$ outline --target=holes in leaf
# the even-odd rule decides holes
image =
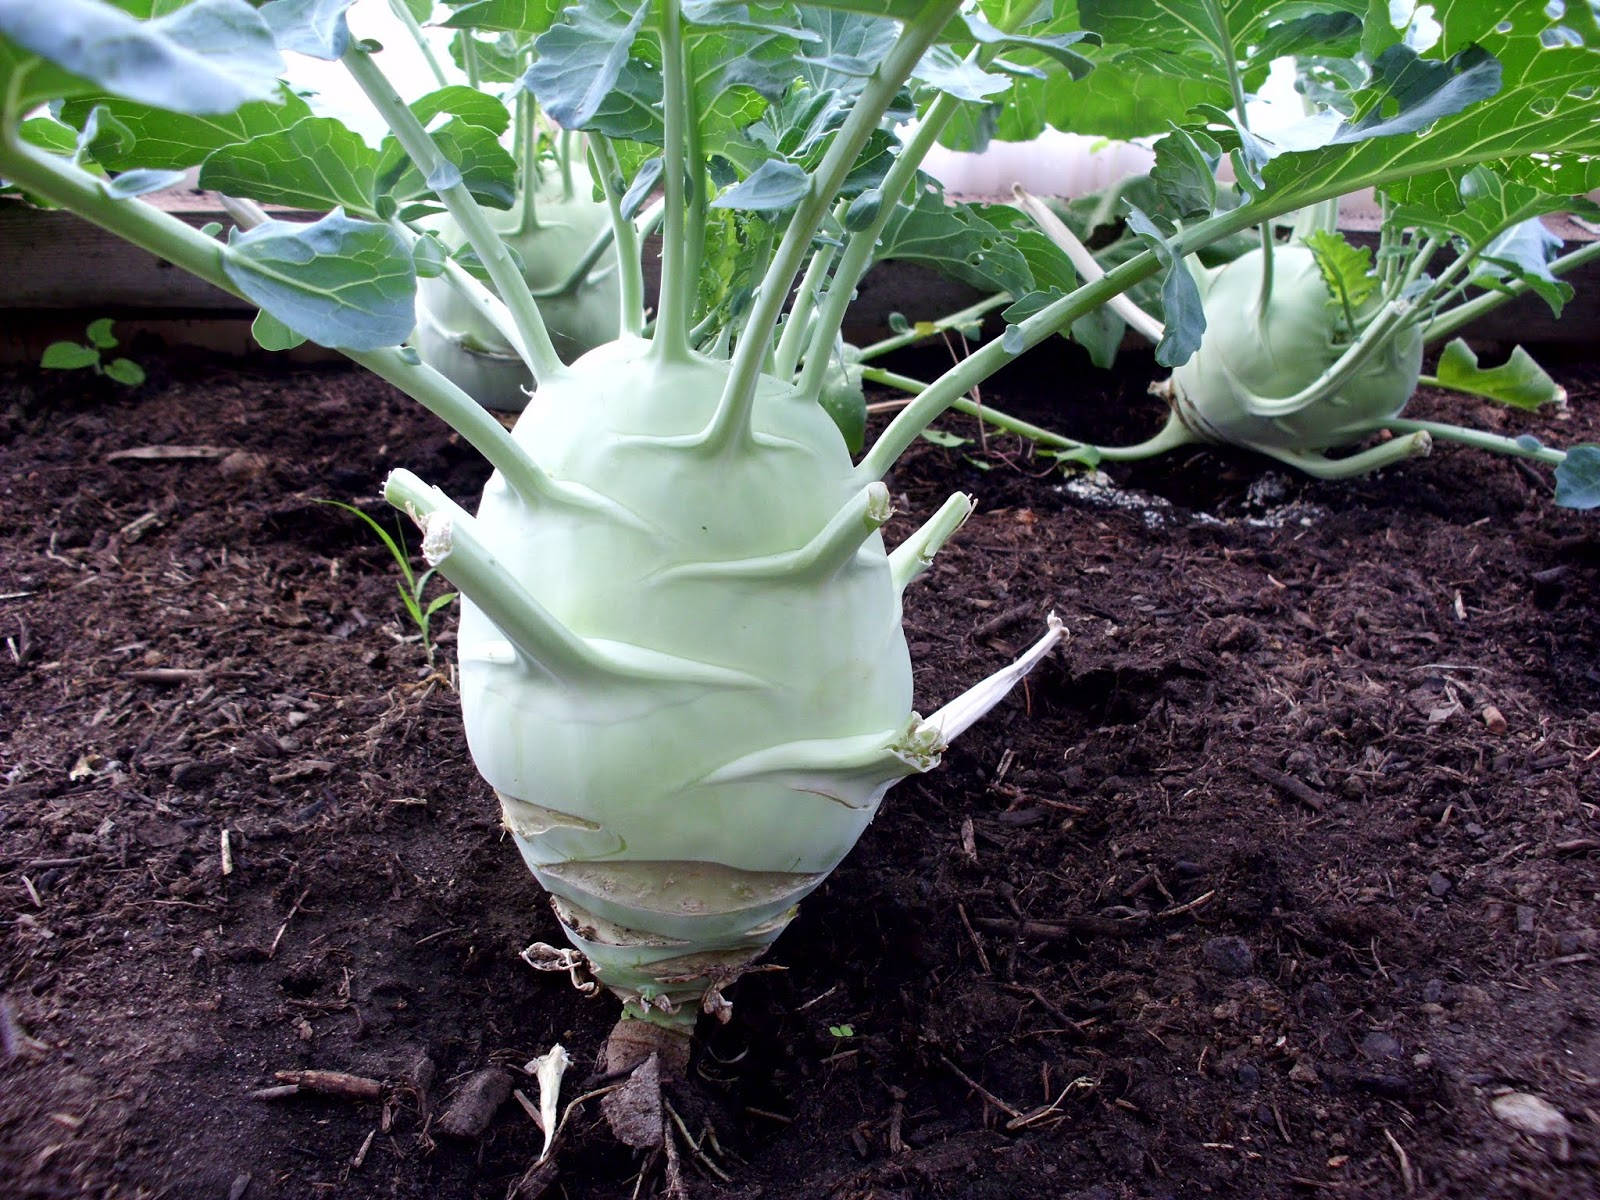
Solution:
[[[1530,103],[1529,108],[1540,117],[1548,118],[1557,110],[1558,102],[1552,97],[1540,97]]]
[[[1566,7],[1564,0],[1549,0],[1544,9],[1544,14],[1552,20],[1559,20],[1565,15]]]
[[[1583,39],[1576,31],[1565,25],[1557,25],[1540,32],[1540,43],[1547,49],[1557,49],[1564,46],[1579,47],[1583,46]]]

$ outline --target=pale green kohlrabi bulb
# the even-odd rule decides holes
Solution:
[[[1337,390],[1292,414],[1268,417],[1252,410],[1252,399],[1292,397],[1311,385],[1339,359],[1349,343],[1335,340],[1342,315],[1309,249],[1296,243],[1274,248],[1272,292],[1265,321],[1257,322],[1256,307],[1261,284],[1262,251],[1253,250],[1201,278],[1207,327],[1199,350],[1174,372],[1172,401],[1180,418],[1199,436],[1225,444],[1311,452],[1347,445],[1369,434],[1374,424],[1399,415],[1416,388],[1422,360],[1422,334],[1414,323],[1405,324]]]
[[[761,380],[746,440],[717,451],[695,442],[713,415],[730,367],[712,358],[659,359],[644,341],[627,339],[590,353],[535,392],[513,437],[567,493],[561,501],[526,501],[494,475],[474,521],[403,471],[390,480],[390,499],[426,516],[424,553],[461,586],[460,687],[467,736],[476,765],[500,797],[506,825],[598,979],[626,1000],[628,1013],[662,1023],[687,1023],[779,935],[805,897],[854,845],[892,782],[936,764],[944,745],[986,711],[1060,636],[1059,621],[1029,654],[925,720],[912,711],[912,675],[901,623],[901,590],[937,548],[916,535],[890,557],[877,530],[890,515],[886,488],[856,473],[836,427],[818,403],[783,381]],[[469,534],[487,554],[479,558],[515,581],[541,622],[562,630],[530,654],[507,633],[514,620],[452,562]],[[954,496],[935,519],[940,544],[971,511],[970,497]]]
[[[416,344],[420,357],[485,406],[502,411],[520,412],[534,383],[531,374],[510,345],[442,276],[418,280]],[[536,225],[519,232],[519,211],[485,210],[492,226],[521,259],[525,280],[536,293],[557,287],[567,280],[597,236],[610,227],[607,205],[592,199],[585,179],[568,199],[557,173],[551,172],[535,196]],[[610,245],[578,283],[559,294],[539,296],[539,308],[557,353],[567,362],[617,337],[620,321],[620,279],[615,247]],[[423,224],[454,253],[466,240],[453,219],[446,214]]]

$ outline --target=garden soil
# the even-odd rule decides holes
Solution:
[[[596,1060],[616,1008],[522,962],[519,950],[560,933],[469,761],[449,679],[454,614],[435,618],[435,670],[404,616],[388,552],[336,499],[388,520],[375,496],[388,466],[407,465],[469,500],[484,469],[436,420],[361,374],[164,357],[147,349],[150,382],[131,393],[86,376],[24,373],[0,380],[0,1035],[0,1192],[9,1197],[625,1199],[664,1191],[749,1200],[908,1198],[1596,1197],[1600,1186],[1600,522],[1553,508],[1547,472],[1454,447],[1354,483],[1313,483],[1245,454],[1194,449],[1100,479],[1067,477],[1015,439],[944,422],[966,445],[919,443],[890,480],[899,538],[955,488],[975,492],[982,507],[907,600],[907,621],[922,712],[1009,660],[1060,614],[1072,639],[949,753],[941,770],[894,789],[857,849],[803,907],[759,972],[732,986],[729,1023],[705,1022],[689,1081],[670,1088],[673,1156],[628,1150],[605,1125]],[[1101,376],[1063,347],[986,391],[985,401],[1087,437],[1133,441],[1159,424],[1146,359]],[[1417,411],[1562,442],[1600,439],[1600,371],[1557,364],[1571,411],[1529,417],[1425,393]],[[560,1041],[572,1056],[561,1103],[575,1102],[544,1167],[530,1060]]]

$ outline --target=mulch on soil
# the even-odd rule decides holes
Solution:
[[[745,1198],[1600,1196],[1600,524],[1551,508],[1545,474],[1452,447],[1365,481],[1318,485],[1241,454],[1199,449],[1114,473],[1117,487],[1067,480],[1017,442],[948,420],[967,447],[917,446],[890,480],[902,535],[955,488],[976,492],[981,509],[907,600],[923,712],[1009,659],[1058,611],[1072,642],[948,754],[943,769],[891,791],[879,820],[774,948],[775,970],[739,982],[732,1023],[708,1029],[685,1119],[684,1171],[695,1195]],[[559,1040],[574,1056],[562,1102],[579,1094],[615,1012],[518,961],[522,946],[560,934],[470,764],[446,678],[453,618],[438,618],[439,672],[403,626],[392,562],[360,522],[316,499],[374,500],[386,469],[403,464],[468,500],[485,474],[472,455],[420,409],[363,375],[165,360],[136,393],[28,373],[0,382],[0,442],[7,520],[0,532],[0,1177],[15,1196],[456,1197],[630,1197],[641,1163],[607,1133],[596,1100],[573,1112],[551,1172],[524,1177],[544,1138],[514,1098],[456,1137],[439,1120],[462,1086],[537,1092],[523,1065]],[[1157,424],[1145,360],[1101,377],[1065,351],[990,387],[994,404],[1079,436],[1132,442]],[[1529,418],[1427,395],[1417,411],[1565,442],[1600,439],[1600,371],[1559,367],[1572,412]],[[1521,1132],[1509,1093],[1539,1097],[1550,1133]],[[202,447],[186,459],[118,456],[147,445]],[[335,1071],[368,1083],[278,1072]]]

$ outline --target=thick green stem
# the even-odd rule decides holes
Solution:
[[[457,182],[434,191],[462,231],[488,273],[491,283],[510,309],[528,354],[527,365],[537,382],[546,382],[564,370],[535,302],[510,252],[464,184]],[[459,171],[445,159],[414,114],[397,93],[368,53],[355,42],[342,58],[348,70],[382,116],[400,144],[426,180],[452,175],[459,180]]]
[[[969,518],[976,505],[971,495],[959,492],[952,495],[933,516],[895,548],[889,556],[891,577],[897,590],[903,593],[906,587],[930,567],[937,553]]]
[[[393,14],[403,25],[417,46],[439,87],[448,86],[449,80],[423,30],[411,12],[404,0],[389,0],[389,6]]]
[[[570,130],[564,130],[560,132],[558,156],[562,179],[563,199],[570,203],[575,197],[575,179],[573,167],[573,147],[578,141],[579,135]]]
[[[1227,13],[1219,0],[1203,0],[1211,23],[1220,40],[1212,44],[1227,71],[1236,118],[1241,132],[1249,134],[1246,94]],[[1271,218],[1261,221],[1259,232],[1262,255],[1260,288],[1256,303],[1255,318],[1259,329],[1265,327],[1273,286],[1274,237]]]
[[[1423,330],[1424,343],[1432,343],[1449,336],[1459,329],[1505,303],[1531,290],[1527,283],[1519,280],[1506,284],[1502,289],[1492,290],[1435,317]],[[1548,270],[1558,277],[1600,256],[1600,239],[1549,262]]]
[[[913,69],[960,6],[960,0],[931,0],[914,19],[906,24],[896,42],[857,98],[849,116],[835,135],[760,284],[752,314],[734,356],[728,380],[714,416],[703,435],[703,442],[716,451],[749,437],[749,420],[759,377],[769,353],[773,329],[794,280],[816,234],[862,150]]]
[[[1551,447],[1526,445],[1515,439],[1451,424],[1422,420],[1396,418],[1374,423],[1373,430],[1384,429],[1399,433],[1426,433],[1435,439],[1453,442],[1499,454],[1533,460],[1552,466],[1560,465],[1567,457],[1566,452]]]
[[[790,306],[774,358],[774,373],[781,378],[791,377],[797,368],[806,333],[814,313],[817,293],[834,260],[836,249],[833,245],[825,245],[815,250]],[[835,215],[842,216],[840,208],[836,206]]]
[[[587,140],[594,162],[594,175],[601,181],[609,211],[612,231],[617,247],[619,278],[620,313],[619,329],[623,336],[637,336],[643,332],[645,318],[640,236],[631,219],[623,214],[621,205],[626,180],[622,180],[620,162],[610,139],[597,135],[590,135]]]
[[[908,139],[884,178],[878,212],[868,226],[851,234],[810,333],[804,369],[797,385],[807,395],[818,394],[834,340],[839,336],[847,308],[855,296],[857,286],[875,258],[879,239],[902,199],[916,184],[917,171],[941,132],[961,105],[953,96],[941,92],[923,116],[915,133]],[[978,52],[975,48],[967,61],[976,61]]]
[[[535,118],[535,99],[528,90],[518,90],[515,103],[514,130],[517,158],[518,217],[515,236],[525,237],[538,228],[537,212],[538,156],[538,130]]]
[[[691,116],[686,52],[683,36],[680,0],[664,0],[660,31],[663,66],[663,114],[664,132],[663,187],[666,204],[659,307],[652,341],[654,353],[663,361],[684,361],[689,357],[690,287],[685,276],[698,279],[699,261],[689,256],[687,173],[700,168],[689,161]]]
[[[1185,445],[1198,444],[1199,439],[1174,416],[1170,416],[1167,423],[1157,434],[1143,442],[1125,447],[1110,447],[1087,443],[1068,438],[990,407],[963,397],[952,402],[948,408],[974,417],[993,427],[1025,438],[1038,444],[1069,453],[1081,453],[1085,459],[1112,461],[1135,461],[1155,456]],[[861,374],[864,380],[915,394],[923,393],[929,385],[909,377],[877,368],[866,367]],[[878,406],[869,406],[870,412]]]
[[[869,537],[886,523],[893,512],[887,488],[881,483],[873,482],[865,486],[850,499],[806,545],[792,551],[746,559],[696,562],[673,567],[664,573],[663,578],[740,579],[778,579],[816,583],[830,578],[855,556]]]
[[[963,309],[930,322],[918,322],[905,332],[870,344],[857,350],[855,361],[865,363],[884,355],[939,335],[946,330],[968,326],[993,310],[1011,302],[1013,298],[1007,293],[998,293]]]

